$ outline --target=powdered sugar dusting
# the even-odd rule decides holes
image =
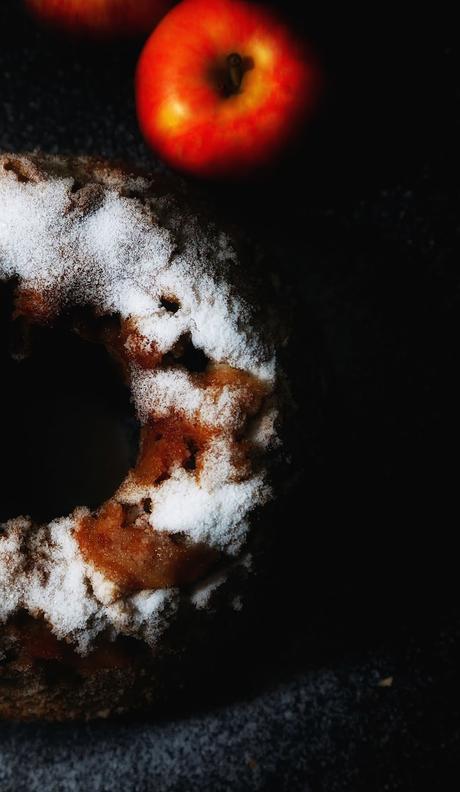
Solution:
[[[196,385],[188,372],[180,369],[169,369],[171,370],[137,371],[132,383],[132,390],[138,413],[143,421],[153,412],[156,416],[164,416],[170,414],[172,409],[179,409],[187,418],[197,420],[208,425],[223,428],[237,428],[243,416],[239,406],[240,396],[240,389],[234,386],[212,387],[204,389]]]
[[[94,166],[94,174],[86,160],[79,160],[79,184],[71,175],[53,175],[53,158],[21,161],[40,176],[24,180],[0,157],[0,280],[15,278],[21,291],[40,292],[50,317],[75,304],[93,306],[98,315],[117,314],[129,329],[124,344],[131,356],[128,374],[135,408],[141,423],[177,415],[211,430],[211,437],[201,458],[199,473],[176,465],[162,484],[152,480],[141,485],[131,473],[113,497],[121,504],[137,504],[149,497],[152,511],[142,519],[155,531],[185,535],[190,542],[203,543],[235,559],[250,535],[251,513],[272,496],[261,464],[256,473],[234,467],[234,437],[244,432],[248,417],[257,412],[250,443],[267,450],[275,437],[276,410],[270,398],[275,386],[276,361],[273,346],[255,320],[253,308],[237,291],[233,274],[238,258],[234,244],[227,235],[177,205],[173,197],[157,191],[149,180],[129,178],[106,166]],[[174,588],[121,595],[115,583],[82,557],[74,531],[85,511],[83,506],[70,515],[39,528],[23,517],[7,522],[0,535],[0,621],[21,608],[46,619],[59,639],[71,640],[80,652],[87,652],[100,631],[139,636],[153,646],[160,638],[182,602],[189,597],[198,609],[206,606],[212,591],[223,584],[227,575],[220,570],[191,595]],[[176,358],[185,338],[215,366],[229,366],[241,373],[239,379],[200,379]],[[153,349],[169,363],[147,370],[133,356],[140,350],[147,354]],[[252,377],[264,397],[248,404],[247,377]]]
[[[248,531],[248,515],[256,505],[267,500],[269,491],[262,477],[255,476],[246,481],[221,484],[208,490],[182,470],[176,470],[171,477],[152,492],[152,511],[149,522],[158,530],[170,533],[185,533],[197,542],[204,542],[210,546],[234,555],[241,549]]]
[[[73,178],[55,178],[34,183],[18,181],[13,171],[2,172],[0,182],[0,278],[20,277],[22,288],[36,288],[47,293],[57,309],[64,303],[75,302],[97,305],[101,312],[117,312],[124,318],[133,318],[141,334],[166,353],[182,333],[189,332],[195,345],[203,349],[212,359],[226,362],[267,378],[273,374],[273,352],[254,330],[252,312],[248,304],[236,295],[222,270],[221,262],[232,263],[237,258],[230,238],[210,226],[203,230],[194,217],[179,211],[171,198],[166,204],[168,211],[168,227],[156,223],[156,216],[165,212],[165,198],[157,200],[151,195],[144,206],[138,200],[120,195],[116,189],[108,187],[91,211],[84,215],[72,208]],[[160,302],[163,294],[173,294],[181,305],[178,314],[168,318]],[[185,242],[178,248],[173,232],[178,228]]]
[[[2,593],[0,617],[3,622],[13,612],[19,609],[25,609],[34,616],[42,616],[49,622],[57,638],[71,640],[80,653],[86,653],[99,633],[107,629],[111,630],[114,637],[119,633],[141,635],[149,644],[154,645],[167,627],[177,605],[177,590],[146,591],[107,603],[102,602],[92,587],[93,571],[83,560],[73,534],[74,525],[71,517],[53,521],[49,526],[35,527],[29,519],[10,520],[4,527],[4,535],[0,544],[0,588]],[[21,563],[27,554],[36,561],[32,569]]]
[[[33,614],[42,614],[53,624],[55,632],[60,638],[78,633],[80,625],[94,621],[93,632],[98,633],[97,616],[97,605],[93,599],[87,596],[85,566],[78,552],[72,533],[73,525],[69,519],[56,520],[47,527],[43,527],[37,530],[29,530],[30,551],[32,556],[39,559],[31,573],[24,575],[24,607]]]

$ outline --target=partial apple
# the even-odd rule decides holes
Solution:
[[[142,35],[150,33],[159,21],[173,4],[173,0],[25,0],[26,6],[37,18],[45,23],[65,30],[76,35],[87,35],[106,38]]]
[[[238,178],[273,162],[277,154],[287,147],[302,124],[315,109],[320,79],[319,71],[308,48],[268,9],[244,0],[183,0],[166,15],[146,42],[137,68],[136,83],[137,112],[141,130],[148,144],[173,167],[200,176],[215,178]]]

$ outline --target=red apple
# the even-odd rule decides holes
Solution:
[[[174,0],[25,0],[26,5],[35,16],[44,22],[79,35],[84,34],[106,37],[128,36],[151,32],[154,27],[171,6]]]
[[[137,110],[141,130],[148,144],[172,166],[200,176],[215,177],[239,177],[273,160],[276,154],[288,145],[301,123],[311,112],[315,105],[318,91],[319,75],[313,59],[304,45],[266,8],[241,0],[183,0],[166,15],[147,41],[138,64],[136,80]]]

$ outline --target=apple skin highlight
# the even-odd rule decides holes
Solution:
[[[267,8],[240,0],[184,0],[167,14],[146,42],[138,64],[136,76],[136,99],[139,124],[147,144],[173,167],[201,177],[238,179],[272,162],[286,148],[315,109],[320,85],[320,75],[314,58],[305,46]]]
[[[60,29],[77,36],[87,36],[99,38],[112,38],[136,36],[150,33],[156,25],[173,4],[173,0],[25,0],[25,4],[29,11],[39,20],[45,24]]]

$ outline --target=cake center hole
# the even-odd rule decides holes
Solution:
[[[129,389],[124,385],[116,365],[103,345],[83,340],[70,329],[34,327],[29,352],[24,359],[16,359],[10,354],[16,343],[17,323],[11,322],[11,296],[3,286],[0,291],[0,407],[2,483],[0,489],[0,522],[21,515],[30,515],[34,521],[46,521],[68,514],[77,506],[95,508],[112,495],[136,461],[139,445],[139,428],[130,399]]]

